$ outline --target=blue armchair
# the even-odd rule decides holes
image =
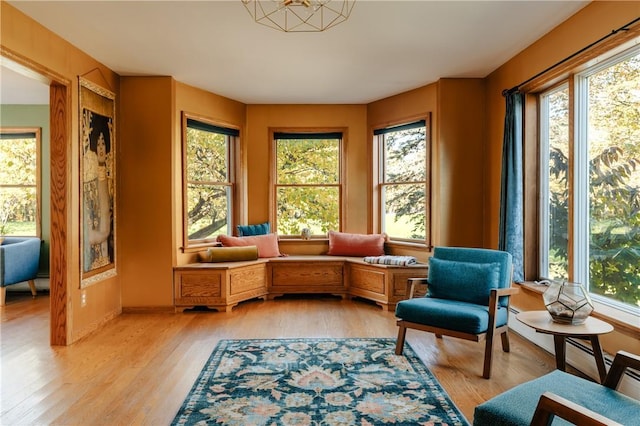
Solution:
[[[512,287],[512,257],[508,252],[486,249],[450,247],[436,247],[429,261],[428,279],[411,278],[410,299],[399,302],[396,307],[397,324],[399,329],[395,354],[402,355],[407,328],[435,333],[436,337],[440,338],[444,335],[474,341],[485,341],[483,377],[489,379],[491,374],[493,341],[495,334],[500,334],[503,350],[509,352],[508,326],[509,296],[519,291]],[[415,284],[427,284],[427,292],[425,297],[414,298]]]
[[[4,306],[6,297],[6,287],[21,282],[28,281],[31,292],[34,298],[36,294],[35,279],[38,272],[40,253],[41,240],[39,238],[23,237],[5,237],[0,248],[0,306]]]

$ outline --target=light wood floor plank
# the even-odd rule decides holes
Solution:
[[[68,347],[49,347],[48,299],[45,293],[34,299],[28,294],[10,293],[6,306],[0,309],[0,388],[0,425],[163,425],[171,422],[216,344],[222,339],[258,339],[304,337],[396,337],[397,329],[393,313],[384,311],[374,304],[360,300],[343,300],[331,297],[307,297],[301,296],[264,301],[258,300],[242,303],[229,313],[208,311],[178,313],[126,313],[116,318],[95,333]],[[483,353],[482,344],[449,338],[436,339],[434,335],[408,330],[407,341],[437,378],[468,420],[472,420],[474,406],[518,384],[551,371],[555,366],[554,357],[515,334],[511,334],[511,353],[503,353],[498,341],[495,346],[493,376],[489,381],[481,377]]]

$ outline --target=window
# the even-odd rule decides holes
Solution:
[[[221,127],[201,118],[196,119],[184,114],[183,121],[183,156],[184,232],[185,246],[212,241],[220,233],[231,235],[233,223],[234,189],[234,156],[236,140],[240,132],[236,129]]]
[[[41,132],[40,128],[22,128],[10,129],[2,128],[0,132],[0,235],[25,236],[40,236],[40,220],[39,216],[40,208],[40,154]]]
[[[541,139],[541,183],[540,270],[543,277],[581,282],[587,286],[594,299],[636,313],[640,313],[640,49],[635,48],[573,76],[573,92],[568,83],[541,94]],[[571,122],[576,130],[570,134]]]
[[[374,134],[376,138],[378,157],[379,206],[381,231],[386,233],[393,240],[429,243],[429,213],[428,198],[429,161],[428,134],[426,120],[421,120],[416,122],[374,130]]]
[[[342,132],[324,133],[290,133],[274,132],[275,170],[275,231],[284,235],[300,235],[303,228],[309,228],[312,236],[325,234],[330,230],[341,230],[342,186]]]

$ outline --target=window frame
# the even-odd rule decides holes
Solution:
[[[302,135],[303,134],[315,135],[324,134],[330,135],[341,134],[339,141],[338,178],[339,182],[336,184],[311,185],[312,186],[327,187],[337,187],[339,200],[338,203],[338,220],[339,222],[337,231],[342,231],[346,214],[345,197],[346,189],[346,166],[345,157],[348,135],[348,129],[343,127],[334,127],[312,128],[305,127],[301,128],[269,128],[270,152],[270,160],[271,158],[269,184],[270,188],[269,203],[269,215],[272,226],[272,232],[278,232],[277,193],[280,186],[277,181],[277,140],[276,135],[281,133]],[[279,236],[288,239],[297,239],[306,240],[301,235],[297,235],[279,234]],[[311,239],[322,237],[326,238],[326,235],[316,235],[310,235]],[[292,187],[299,186],[287,184],[282,186]],[[304,187],[310,185],[298,185]]]
[[[563,78],[552,86],[542,87],[535,94],[539,113],[537,145],[539,150],[537,191],[539,195],[539,218],[538,222],[539,240],[537,246],[538,256],[537,275],[543,279],[548,278],[548,251],[546,231],[549,225],[547,210],[545,210],[545,202],[548,198],[548,185],[544,182],[549,162],[545,155],[548,151],[548,141],[546,137],[544,96],[566,87],[569,92],[569,152],[567,180],[569,194],[568,217],[568,280],[585,284],[592,299],[603,305],[632,315],[636,317],[640,316],[640,308],[590,291],[589,251],[589,243],[591,236],[590,225],[589,189],[588,116],[588,80],[590,76],[640,54],[640,46],[636,44],[615,48],[581,66],[570,69]]]
[[[239,127],[200,115],[182,111],[182,142],[181,146],[182,188],[182,227],[183,251],[188,252],[203,247],[215,245],[217,237],[198,239],[189,239],[188,230],[189,226],[188,219],[188,186],[190,182],[187,177],[187,142],[188,122],[193,121],[201,123],[205,126],[236,134],[227,134],[220,132],[226,136],[227,176],[227,181],[211,183],[228,187],[230,192],[228,210],[227,234],[232,235],[238,221],[239,207],[238,186],[237,182],[239,166],[240,138],[241,136]]]
[[[373,201],[374,219],[374,226],[378,233],[384,233],[385,200],[384,195],[386,186],[405,184],[423,183],[425,187],[425,239],[418,239],[400,238],[388,235],[390,244],[407,245],[431,248],[432,234],[431,226],[432,208],[432,168],[431,159],[432,141],[431,114],[416,116],[379,125],[373,127],[372,133],[373,147],[373,179],[374,197]],[[423,122],[425,126],[425,162],[426,172],[425,181],[399,182],[388,183],[384,181],[385,166],[384,161],[384,134],[391,132],[395,129],[400,130],[404,127]]]
[[[35,141],[35,153],[36,157],[35,162],[35,185],[28,185],[28,187],[35,187],[36,197],[36,210],[35,227],[36,225],[35,235],[12,235],[10,236],[31,237],[41,238],[42,232],[42,222],[41,218],[42,210],[42,188],[41,175],[42,171],[41,166],[42,130],[40,127],[0,127],[0,133],[5,134],[33,134]],[[0,187],[22,187],[26,185],[9,185],[0,183]]]

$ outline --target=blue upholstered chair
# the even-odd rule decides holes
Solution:
[[[640,370],[640,356],[621,351],[616,355],[609,371],[602,385],[570,374],[562,371],[556,370],[541,377],[515,387],[475,407],[473,426],[557,425],[570,423],[583,426],[600,425],[640,425],[640,401],[624,395],[616,390],[627,367]]]
[[[436,247],[429,261],[428,278],[413,278],[409,280],[411,285],[410,298],[397,304],[395,313],[399,329],[395,354],[402,354],[407,328],[415,329],[434,333],[440,339],[443,335],[475,341],[486,340],[485,347],[483,377],[489,379],[491,374],[493,339],[496,334],[500,334],[504,351],[509,353],[508,326],[508,316],[509,296],[517,292],[512,286],[512,256],[507,252],[487,249],[450,247]],[[427,291],[425,297],[414,297],[416,284],[427,284]]]
[[[32,295],[36,296],[35,278],[38,272],[40,255],[41,241],[39,238],[31,237],[5,237],[0,247],[0,306],[5,306],[6,290],[7,286],[23,282],[28,281]]]

